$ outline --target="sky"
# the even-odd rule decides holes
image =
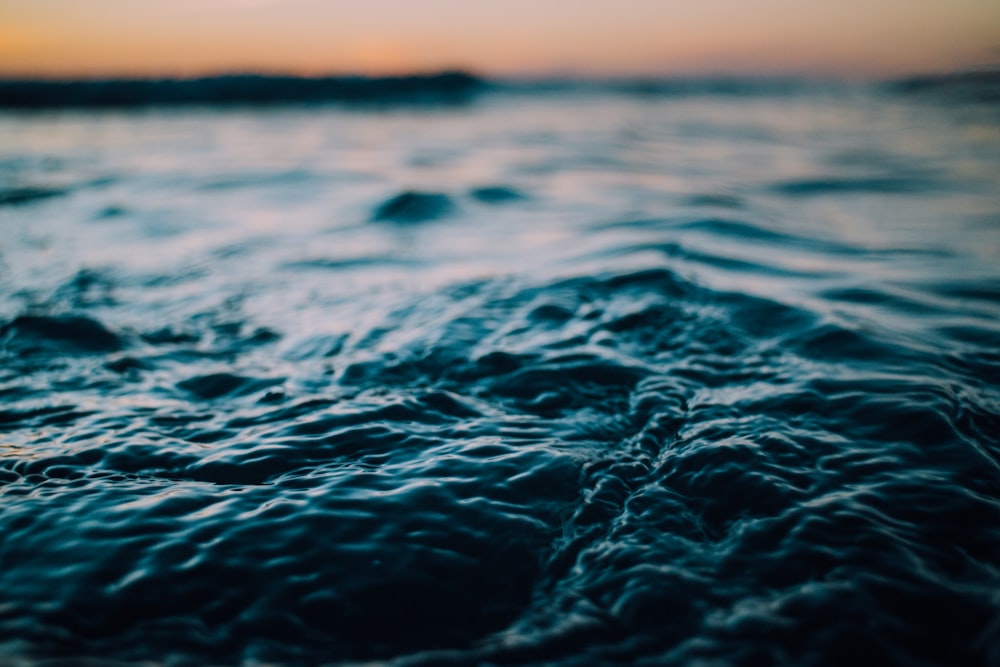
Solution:
[[[488,75],[663,76],[708,74],[803,75],[874,78],[985,67],[1000,63],[1000,0],[0,0],[0,76],[184,76],[239,71],[315,74],[393,74],[460,68]]]

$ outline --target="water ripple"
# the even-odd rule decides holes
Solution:
[[[982,120],[854,89],[837,98],[793,90],[746,99],[596,94],[592,106],[555,93],[521,94],[460,108],[362,113],[331,108],[66,116],[47,147],[79,184],[92,172],[118,174],[115,180],[37,205],[4,206],[0,276],[0,650],[14,664],[385,664],[988,665],[1000,661],[1000,463],[999,246],[983,222],[997,195],[961,175],[995,169],[998,152],[981,153]],[[0,118],[19,182],[45,182],[34,142],[54,129],[52,117]],[[900,167],[920,158],[935,163],[934,188]],[[93,213],[114,206],[125,212],[95,222]]]

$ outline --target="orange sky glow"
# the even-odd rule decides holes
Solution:
[[[179,76],[238,71],[284,72],[305,74],[348,73],[385,74],[458,68],[494,75],[578,75],[791,74],[877,77],[984,67],[1000,63],[1000,3],[995,0],[823,0],[702,0],[698,2],[658,0],[139,0],[0,0],[0,76]]]

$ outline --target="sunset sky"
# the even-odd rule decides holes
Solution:
[[[876,77],[981,67],[1000,63],[1000,0],[606,0],[0,0],[0,76],[41,76],[188,75],[237,71],[382,74],[457,68],[498,75],[576,75],[799,74]]]

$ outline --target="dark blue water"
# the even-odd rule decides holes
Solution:
[[[1000,663],[1000,119],[994,98],[935,89],[809,84],[801,87],[654,89],[566,87],[492,90],[456,105],[6,111],[0,125],[0,664],[33,664],[308,665],[377,661],[390,664],[993,665]]]

